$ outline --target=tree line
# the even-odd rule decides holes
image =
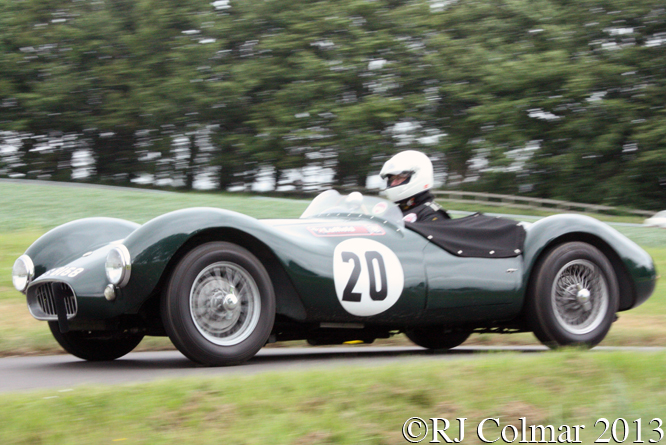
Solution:
[[[662,0],[353,0],[284,2],[276,0],[24,0],[0,2],[0,175],[127,184],[147,174],[156,183],[175,179],[183,188],[192,188],[196,177],[208,174],[219,189],[252,183],[260,172],[269,171],[277,185],[285,181],[288,172],[310,166],[329,170],[333,186],[362,186],[391,154],[404,149],[418,149],[430,154],[446,187],[655,209],[662,208],[666,200],[666,10]]]

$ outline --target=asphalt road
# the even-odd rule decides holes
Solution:
[[[110,362],[86,362],[70,355],[0,358],[0,393],[45,389],[57,389],[61,392],[83,384],[106,385],[147,382],[161,379],[202,376],[221,376],[246,375],[267,372],[339,367],[344,367],[347,373],[350,366],[378,366],[406,360],[468,360],[483,356],[482,352],[507,353],[539,353],[547,350],[543,346],[499,347],[462,346],[446,353],[436,353],[417,347],[363,347],[281,348],[269,348],[261,350],[253,359],[241,366],[213,368],[197,366],[176,351],[131,353],[120,359]],[[598,347],[590,351],[624,350],[656,352],[666,350],[658,347]]]

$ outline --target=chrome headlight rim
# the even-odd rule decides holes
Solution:
[[[105,271],[108,282],[119,288],[124,287],[129,281],[131,273],[131,255],[125,245],[119,244],[115,246],[108,252],[105,263]],[[115,279],[110,274],[110,257],[113,255],[117,255],[117,260],[119,260],[120,272],[119,277]]]
[[[34,278],[35,274],[35,267],[33,262],[28,255],[24,254],[19,257],[15,262],[12,269],[12,282],[15,288],[20,292],[25,292],[27,288]],[[22,264],[25,271],[25,275],[19,275],[17,272],[17,265]],[[19,281],[19,279],[26,281]]]

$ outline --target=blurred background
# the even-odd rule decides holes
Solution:
[[[488,192],[654,211],[666,209],[666,1],[655,0],[0,0],[0,357],[61,353],[48,328],[28,315],[24,297],[13,289],[10,278],[13,263],[35,239],[56,225],[87,216],[110,216],[143,222],[169,211],[190,206],[217,206],[259,217],[299,217],[308,202],[216,193],[183,193],[8,183],[7,179],[32,179],[190,191],[314,192],[328,188],[377,189],[381,165],[394,153],[408,149],[422,150],[433,160],[438,186],[449,191]],[[662,440],[654,428],[666,401],[666,283],[662,278],[651,300],[617,320],[603,346],[658,346],[645,351],[587,352],[572,350],[551,354],[494,354],[454,361],[408,360],[383,367],[298,370],[254,375],[249,366],[230,378],[203,378],[109,387],[87,386],[22,394],[0,394],[0,436],[4,443],[84,444],[123,441],[142,443],[228,443],[260,444],[405,444],[401,429],[408,416],[441,416],[452,420],[451,438],[457,436],[455,417],[468,417],[467,443],[475,443],[475,425],[485,417],[500,417],[503,426],[524,417],[537,424],[586,424],[583,442],[590,443],[603,431],[593,426],[601,418],[624,422],[624,436]],[[640,227],[643,217],[613,218],[617,228],[650,252],[659,270],[666,270],[666,230]],[[505,345],[537,345],[531,333],[509,335],[477,334],[468,342],[500,352]],[[139,366],[148,375],[179,361],[115,361],[116,373]],[[142,350],[172,348],[165,337],[143,341]],[[473,203],[455,210],[496,210]],[[383,344],[411,344],[399,335]],[[70,369],[78,374],[86,363],[73,362]]]
[[[352,0],[287,2],[275,0],[94,0],[2,0],[0,12],[0,177],[190,189],[262,191],[319,190],[334,186],[380,188],[377,172],[387,157],[403,149],[421,149],[434,160],[440,187],[452,190],[482,191],[656,210],[666,207],[666,8],[663,0],[483,0]]]

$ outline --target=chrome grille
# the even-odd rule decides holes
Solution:
[[[57,290],[64,295],[64,303],[66,310],[67,318],[71,318],[77,314],[77,300],[70,286],[64,283],[52,283],[48,282],[38,286],[28,294],[28,304],[33,316],[38,319],[47,320],[57,320],[56,302],[52,286],[59,286]]]

